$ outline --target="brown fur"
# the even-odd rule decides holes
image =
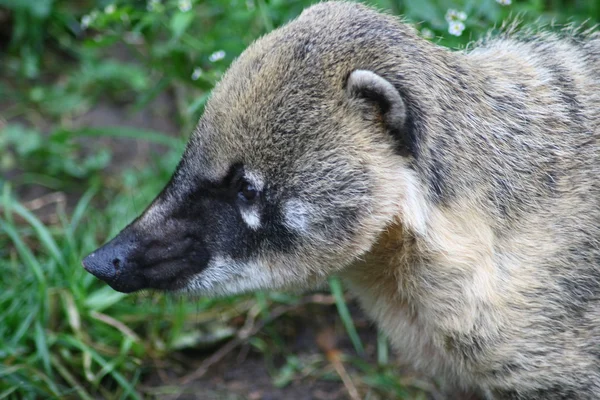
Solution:
[[[540,34],[520,37],[518,31],[490,40],[467,52],[452,53],[421,40],[410,27],[354,4],[323,4],[306,11],[297,21],[255,43],[228,74],[222,87],[217,89],[215,104],[222,106],[221,93],[229,100],[233,93],[243,92],[235,104],[227,101],[227,109],[242,110],[252,126],[288,117],[272,104],[293,103],[303,113],[315,112],[315,102],[336,122],[356,132],[344,145],[331,125],[307,114],[297,129],[322,129],[323,140],[332,140],[374,171],[372,195],[400,201],[408,190],[390,171],[407,168],[399,160],[391,161],[387,150],[364,134],[364,124],[338,96],[344,92],[335,90],[350,71],[360,68],[374,71],[399,88],[409,107],[416,148],[408,164],[416,171],[425,211],[411,209],[395,214],[400,221],[387,226],[371,250],[341,272],[367,310],[400,351],[416,367],[468,388],[479,388],[485,395],[521,398],[600,397],[600,369],[598,328],[600,283],[599,258],[598,151],[600,83],[600,43],[597,35],[575,37]],[[356,236],[370,243],[378,225],[364,221]],[[372,214],[390,222],[390,205],[378,199]],[[322,70],[292,54],[305,47],[307,57],[319,58]],[[315,154],[309,151],[298,157],[300,164],[314,168]],[[326,87],[326,97],[310,101],[308,94],[318,85]],[[410,212],[427,214],[425,226],[413,221]],[[311,173],[301,170],[281,176],[303,179]],[[254,87],[248,91],[246,77],[252,70]],[[314,184],[328,186],[326,177]],[[272,135],[272,129],[256,129]]]
[[[136,234],[175,239],[182,230],[206,244],[208,261],[178,277],[170,263],[163,273],[170,285],[208,295],[230,294],[257,289],[309,287],[336,272],[347,282],[367,311],[407,361],[422,371],[493,399],[600,399],[600,253],[600,34],[591,32],[521,33],[516,29],[480,42],[467,51],[453,52],[422,39],[410,26],[359,4],[321,3],[306,10],[298,19],[256,41],[233,64],[215,90],[171,183],[143,216],[127,229]],[[226,175],[237,162],[261,189],[260,201],[251,205],[205,193],[206,181],[226,194]],[[159,267],[153,267],[152,287],[165,287]]]

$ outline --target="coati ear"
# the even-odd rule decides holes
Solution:
[[[395,87],[386,79],[371,71],[365,70],[355,70],[349,76],[347,81],[346,90],[349,97],[356,99],[361,99],[376,106],[378,109],[384,124],[388,131],[400,143],[402,153],[407,152],[408,148],[405,147],[404,133],[404,127],[407,117],[407,110],[403,98]]]

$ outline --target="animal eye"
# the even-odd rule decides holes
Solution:
[[[251,202],[255,200],[258,195],[258,190],[250,183],[246,181],[242,181],[241,187],[238,194],[242,199],[248,202]]]

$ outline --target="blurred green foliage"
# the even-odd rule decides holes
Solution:
[[[67,0],[0,0],[7,21],[9,40],[8,51],[3,54],[2,72],[12,83],[1,92],[14,101],[57,115],[66,112],[81,111],[100,94],[119,92],[133,94],[141,107],[171,84],[178,83],[207,92],[219,78],[229,63],[256,37],[286,22],[314,1],[256,0],[163,0],[134,1],[88,0],[75,3]],[[451,47],[459,47],[476,38],[511,15],[529,21],[539,18],[542,22],[600,21],[600,2],[583,0],[540,0],[516,1],[509,5],[501,5],[509,0],[372,0],[370,4],[400,15],[417,24],[425,36]],[[463,29],[457,37],[449,33],[448,9],[464,13]],[[126,46],[131,55],[128,61],[106,59],[106,50],[117,44]],[[188,112],[197,118],[206,96],[197,96],[188,100]],[[54,88],[46,88],[35,85],[53,76],[58,70],[64,77]]]
[[[0,97],[5,105],[1,111],[5,120],[28,119],[31,123],[23,138],[27,143],[42,142],[44,136],[38,119],[67,122],[91,109],[103,98],[126,104],[133,110],[143,109],[160,94],[175,89],[178,94],[178,118],[184,132],[189,131],[200,115],[211,90],[229,64],[252,40],[291,19],[314,1],[302,0],[107,0],[85,0],[77,3],[67,0],[0,0],[0,37],[4,43],[0,66]],[[370,4],[404,17],[416,25],[424,37],[450,47],[459,48],[476,39],[508,18],[517,17],[525,21],[556,22],[596,22],[600,20],[600,2],[583,0],[536,0],[520,1],[502,0],[372,0]],[[25,144],[14,146],[14,132],[22,127],[9,128],[6,139],[0,141],[0,150],[11,153],[0,158],[0,168],[11,168],[16,160],[23,159],[22,166],[30,173],[42,172],[40,166],[48,164],[55,166],[46,171],[55,178],[61,177],[86,178],[110,162],[110,155],[101,150],[87,156],[94,158],[78,168],[74,167],[73,141],[61,139],[61,135],[50,135],[51,139],[62,140],[70,145],[61,165],[60,148],[23,152]]]
[[[235,316],[259,309],[259,317],[275,304],[293,304],[298,297],[273,293],[219,300],[175,301],[164,296],[126,297],[97,282],[79,266],[82,257],[120,229],[142,209],[161,188],[175,166],[185,138],[200,115],[211,90],[232,60],[254,39],[298,15],[312,0],[249,0],[0,0],[0,174],[12,173],[11,181],[0,182],[0,398],[94,397],[107,398],[139,397],[136,389],[148,358],[159,358],[186,343],[197,344],[218,330],[224,338],[232,336]],[[512,0],[437,0],[373,0],[370,4],[408,18],[426,38],[458,49],[513,15],[525,21],[600,22],[600,2],[585,0]],[[86,128],[73,122],[103,101],[134,112],[144,109],[163,93],[170,93],[176,103],[176,119],[181,135],[173,137],[146,129],[117,126]],[[117,173],[105,173],[115,149],[98,143],[91,149],[87,139],[100,137],[126,138],[166,145],[166,149],[146,166],[126,168]],[[387,368],[369,364],[359,357],[352,360],[363,384],[384,397],[414,398]],[[33,185],[74,195],[77,200],[68,207],[61,202],[50,220],[44,220],[19,201],[20,193]],[[274,384],[285,385],[305,367],[313,371],[326,363],[318,359],[308,368],[296,357],[284,353],[285,363],[273,376]],[[363,348],[346,308],[339,283],[331,282],[345,328],[359,354]],[[250,344],[266,354],[284,346],[269,346],[256,337]],[[388,360],[385,342],[378,342],[379,360]]]

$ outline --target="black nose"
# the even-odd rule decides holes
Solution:
[[[144,276],[137,266],[136,257],[136,240],[135,236],[130,229],[126,229],[118,235],[114,239],[85,257],[82,263],[85,270],[107,283],[116,290],[127,293],[141,289],[145,284]]]
[[[110,282],[114,280],[119,276],[122,267],[125,267],[124,262],[124,257],[118,253],[115,249],[107,249],[101,248],[85,257],[83,261],[83,265],[86,270],[98,278],[107,282]]]

